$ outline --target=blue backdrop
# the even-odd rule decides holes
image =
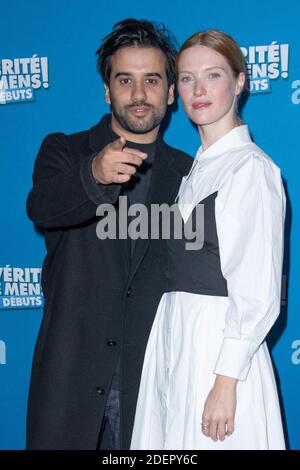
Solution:
[[[235,37],[247,56],[252,76],[252,93],[246,105],[243,116],[249,125],[256,143],[264,149],[281,168],[287,191],[288,206],[281,317],[268,338],[278,378],[289,444],[291,449],[300,449],[299,421],[300,353],[299,236],[300,194],[299,190],[300,72],[300,40],[299,27],[300,5],[298,0],[275,1],[255,0],[248,2],[216,0],[212,2],[169,0],[165,2],[136,0],[129,2],[114,0],[109,9],[105,0],[54,0],[42,3],[36,0],[25,2],[17,0],[1,8],[0,97],[1,198],[2,202],[0,245],[0,449],[24,449],[26,405],[32,356],[38,328],[41,322],[43,297],[40,291],[40,270],[45,253],[44,240],[25,215],[25,201],[30,188],[34,160],[42,139],[47,133],[58,131],[69,133],[87,128],[96,123],[108,109],[104,102],[103,86],[96,70],[95,52],[103,36],[110,32],[114,23],[129,16],[164,22],[175,34],[180,43],[195,31],[211,28],[224,30]],[[167,142],[194,155],[198,145],[198,136],[186,118],[179,102],[179,108],[173,115],[165,136]]]

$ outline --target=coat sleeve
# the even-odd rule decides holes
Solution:
[[[52,228],[74,226],[87,221],[95,217],[97,206],[102,203],[113,203],[117,200],[121,186],[116,184],[106,185],[97,184],[93,178],[91,166],[94,154],[88,155],[79,161],[74,158],[66,134],[56,133],[47,136],[42,143],[35,162],[33,178],[33,186],[28,196],[27,203],[27,212],[30,219],[38,225],[45,228]]]
[[[216,202],[216,219],[222,272],[227,282],[229,305],[225,319],[224,337],[215,368],[214,373],[233,377],[240,380],[246,380],[251,364],[252,358],[275,321],[280,311],[281,282],[283,253],[283,242],[285,207],[285,196],[279,168],[266,156],[255,154],[249,157],[233,174],[220,190]]]

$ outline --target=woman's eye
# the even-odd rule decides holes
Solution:
[[[181,78],[180,76],[180,81],[184,83],[189,83],[187,82],[191,81],[191,77],[189,76],[182,76]]]
[[[220,76],[220,74],[215,72],[216,73],[210,73],[209,76],[210,79],[218,79]]]
[[[157,80],[155,79],[147,79],[146,82],[148,84],[156,84],[157,82]]]

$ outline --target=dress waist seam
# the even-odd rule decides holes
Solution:
[[[167,293],[176,292],[181,292],[191,294],[205,295],[212,296],[224,297],[228,297],[228,295],[227,293],[223,291],[211,290],[206,289],[202,289],[196,288],[198,289],[194,291],[192,290],[186,290],[180,289],[182,290],[176,289],[169,289],[165,292]]]

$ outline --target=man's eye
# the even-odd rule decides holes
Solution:
[[[131,82],[129,78],[123,78],[125,79],[121,79],[120,82],[122,84],[129,84]]]
[[[156,84],[157,83],[157,79],[152,78],[148,78],[146,81],[147,84]]]

